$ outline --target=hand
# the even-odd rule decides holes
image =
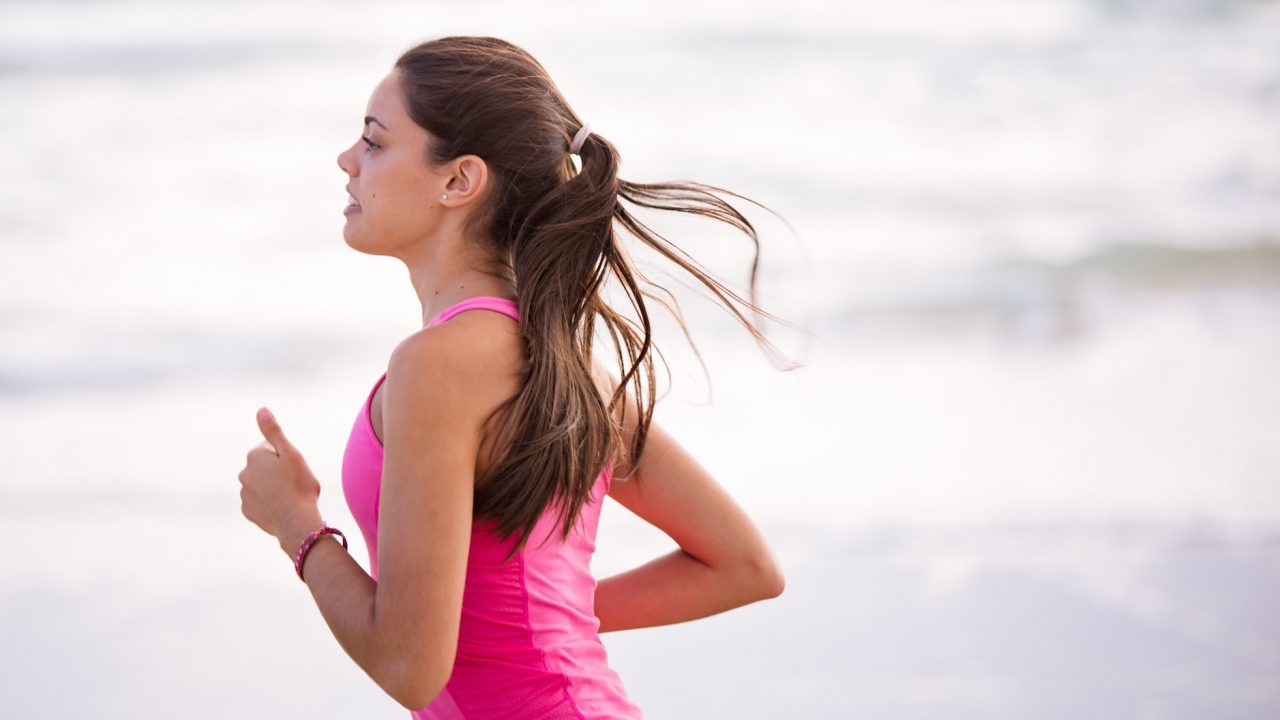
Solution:
[[[245,517],[284,544],[286,537],[290,542],[300,529],[305,533],[323,526],[317,503],[321,487],[319,483],[296,448],[288,441],[278,423],[267,408],[261,408],[257,414],[257,422],[265,440],[248,452],[245,468],[240,472],[242,511]]]

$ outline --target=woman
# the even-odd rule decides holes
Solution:
[[[280,541],[340,645],[367,674],[417,718],[638,718],[642,715],[609,665],[598,633],[697,619],[782,593],[783,575],[760,533],[738,505],[652,418],[654,375],[644,281],[623,252],[613,221],[700,279],[766,347],[767,343],[734,302],[760,313],[634,219],[618,201],[701,214],[733,224],[755,240],[754,229],[737,211],[696,184],[637,185],[617,178],[619,157],[613,146],[578,120],[541,65],[518,46],[491,37],[444,37],[408,49],[370,95],[362,137],[337,157],[349,179],[344,240],[357,251],[401,259],[422,305],[423,328],[398,344],[360,411],[343,458],[343,492],[369,547],[369,574],[345,551],[346,537],[324,524],[316,504],[321,485],[265,407],[257,415],[265,441],[250,451],[240,478],[243,514]],[[671,535],[681,549],[597,583],[587,571],[604,494]],[[611,272],[634,307],[638,323],[612,310],[600,294]],[[613,340],[619,376],[593,358],[592,342],[600,324]]]

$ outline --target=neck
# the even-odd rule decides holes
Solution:
[[[405,261],[413,287],[422,307],[422,322],[424,327],[446,309],[467,298],[478,296],[493,296],[515,299],[516,295],[514,283],[478,269],[477,258],[460,251],[458,247],[440,243],[435,246],[436,250]]]

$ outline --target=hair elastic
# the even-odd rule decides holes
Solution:
[[[570,146],[569,153],[575,155],[579,154],[581,148],[586,138],[591,132],[591,128],[590,123],[584,123],[582,127],[577,131]]]

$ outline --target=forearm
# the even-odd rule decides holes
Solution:
[[[595,591],[595,613],[600,622],[599,633],[672,624],[709,616],[777,595],[762,574],[747,566],[716,568],[701,561],[684,551],[678,549],[634,569],[600,580]]]
[[[393,697],[397,697],[394,667],[382,651],[375,622],[374,601],[377,584],[333,535],[322,535],[316,540],[304,560],[303,578],[322,616],[340,646],[365,673]],[[284,534],[279,545],[291,558],[308,533],[324,523],[315,523]]]

